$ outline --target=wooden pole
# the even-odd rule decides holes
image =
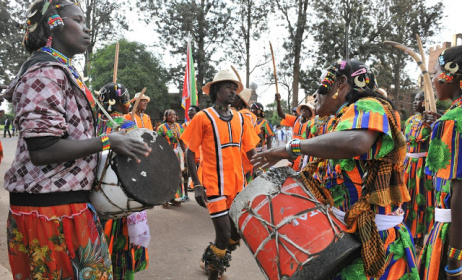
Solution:
[[[114,64],[113,79],[113,83],[116,83],[117,81],[117,74],[118,66],[119,50],[119,44],[117,41],[116,45],[115,56]]]
[[[269,42],[272,58],[273,63],[273,67],[275,82],[276,89],[276,93],[279,93],[278,88],[277,79],[277,75],[275,61],[274,54],[271,42]]]
[[[133,118],[133,121],[137,120],[135,118],[136,111],[140,101],[142,97],[143,97],[146,90],[146,87],[144,87],[140,94],[137,98],[133,107],[131,114]]]
[[[436,113],[436,103],[431,85],[430,77],[428,72],[426,68],[418,54],[414,51],[407,47],[399,43],[391,41],[384,41],[385,44],[390,45],[394,47],[402,50],[411,56],[417,63],[421,71],[424,78],[424,83],[427,90],[423,90],[426,92],[431,91],[431,93],[429,92],[428,100],[429,104],[429,110]]]
[[[423,75],[424,85],[423,85],[425,100],[425,109],[427,112],[430,108],[430,104],[431,102],[430,100],[431,96],[432,96],[434,100],[434,94],[429,75]],[[426,65],[425,55],[422,44],[420,38],[418,34],[416,34],[416,37],[423,64],[425,68],[427,64]],[[428,74],[428,68],[426,71],[427,71]]]
[[[233,70],[237,77],[240,83],[242,83],[242,81],[240,75],[239,76],[238,72],[232,64],[231,66],[232,70]]]

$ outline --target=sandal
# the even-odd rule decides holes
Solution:
[[[172,200],[170,204],[175,207],[181,207],[181,202],[180,201]]]

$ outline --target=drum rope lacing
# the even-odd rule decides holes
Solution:
[[[108,202],[113,206],[119,209],[120,211],[121,212],[101,213],[102,214],[106,216],[113,216],[123,214],[127,214],[144,210],[147,208],[143,207],[135,208],[130,208],[130,207],[129,203],[133,201],[137,201],[132,199],[127,196],[127,202],[126,209],[121,208],[121,207],[113,202],[101,187],[102,184],[113,186],[120,186],[119,182],[116,183],[118,184],[102,182],[104,181],[102,180],[97,180],[97,184],[98,185],[94,186],[95,190],[101,192]],[[113,152],[114,151],[110,150],[107,156],[103,169],[102,173],[101,178],[105,178],[106,173],[111,163],[110,163],[113,156]],[[124,189],[122,188],[125,194],[126,193]]]
[[[318,253],[311,253],[297,244],[285,235],[278,232],[279,229],[308,213],[314,210],[319,211],[326,216],[334,232],[334,240],[335,242],[340,238],[344,236],[344,232],[340,228],[332,219],[332,215],[334,215],[329,208],[321,206],[324,204],[305,188],[300,188],[310,197],[307,197],[297,194],[283,191],[281,187],[277,195],[283,194],[309,201],[315,204],[317,206],[299,212],[293,216],[284,218],[278,225],[274,225],[272,198],[276,195],[266,195],[269,204],[270,212],[269,210],[271,223],[264,219],[250,207],[250,205],[244,208],[252,218],[254,218],[262,223],[271,233],[263,240],[255,251],[254,258],[262,251],[267,243],[273,239],[275,239],[276,249],[278,256],[280,255],[279,246],[283,247],[297,263],[299,268],[310,262],[320,254]],[[282,241],[282,240],[293,246],[303,253],[309,257],[303,262],[298,260],[295,255]],[[279,279],[284,276],[281,273],[280,260],[278,258],[277,263]],[[302,186],[304,185],[296,179],[298,178],[291,177]],[[242,235],[244,228],[240,229]]]

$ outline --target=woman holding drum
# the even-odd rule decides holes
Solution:
[[[27,14],[24,44],[31,56],[23,65],[16,78],[5,92],[6,99],[13,103],[16,114],[14,122],[19,131],[19,136],[16,156],[5,176],[5,187],[10,193],[10,209],[7,228],[8,238],[8,250],[13,277],[17,279],[80,279],[90,275],[98,279],[112,279],[112,267],[104,234],[96,212],[88,201],[88,195],[94,181],[97,162],[96,153],[110,148],[139,162],[139,157],[146,156],[151,152],[142,141],[130,138],[118,133],[97,137],[95,117],[91,105],[93,100],[81,77],[72,65],[74,55],[84,53],[90,42],[90,34],[82,10],[71,1],[37,0],[30,7]]]
[[[366,65],[357,61],[341,61],[330,66],[322,81],[315,101],[316,107],[327,114],[332,114],[336,116],[333,122],[333,132],[306,140],[294,139],[284,147],[278,147],[254,156],[252,160],[255,167],[268,167],[282,159],[292,159],[302,154],[330,160],[324,162],[326,168],[321,169],[322,175],[321,188],[327,190],[326,195],[332,196],[337,217],[344,220],[350,232],[358,234],[362,242],[361,257],[354,260],[337,274],[334,279],[364,279],[368,278],[397,279],[406,276],[410,279],[418,279],[413,242],[408,230],[403,223],[403,212],[399,206],[410,199],[403,181],[403,162],[405,155],[405,141],[399,129],[391,102],[374,92],[377,86],[374,74]],[[302,173],[302,177],[312,179],[313,174]]]

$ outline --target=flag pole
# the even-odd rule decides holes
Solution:
[[[117,74],[118,66],[119,50],[119,42],[116,43],[115,57],[114,64],[113,79],[113,83],[116,83],[117,81]]]

